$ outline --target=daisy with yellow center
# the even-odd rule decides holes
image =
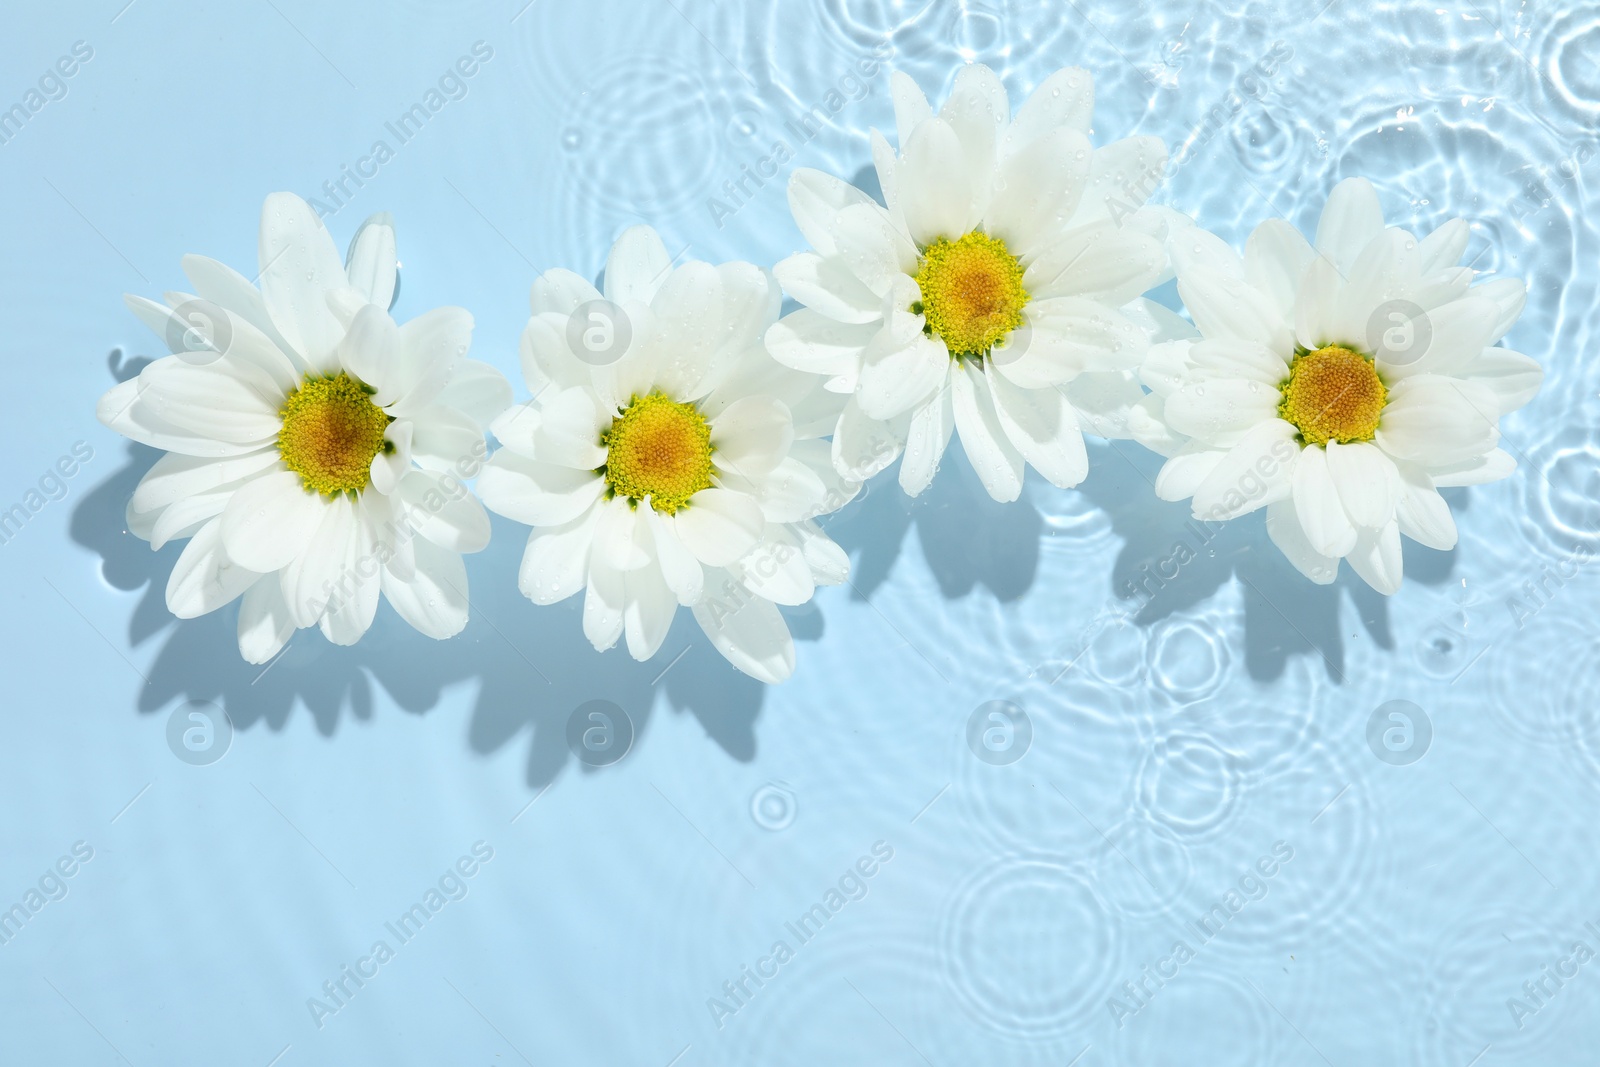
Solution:
[[[370,400],[370,390],[343,372],[331,377],[308,377],[286,400],[279,413],[283,425],[278,435],[278,451],[286,467],[300,476],[304,488],[327,496],[359,492],[369,485],[372,460],[381,452],[393,452],[395,445],[384,440],[388,425],[395,420]]]
[[[909,310],[924,316],[924,333],[942,340],[952,359],[981,360],[1023,323],[1022,310],[1030,298],[1023,284],[1024,271],[1019,260],[1007,250],[1004,240],[973,231],[953,242],[940,238],[925,250],[915,278],[921,298]]]
[[[489,532],[487,514],[464,487],[486,453],[483,429],[510,401],[509,386],[494,368],[466,359],[473,320],[462,309],[442,308],[398,326],[388,314],[396,283],[395,235],[388,215],[373,216],[359,231],[344,262],[311,207],[291,194],[274,194],[262,208],[260,291],[221,263],[190,255],[183,263],[197,293],[168,297],[171,307],[129,296],[129,307],[175,350],[101,398],[100,420],[130,438],[166,452],[139,484],[127,509],[128,528],[158,548],[171,539],[190,538],[167,586],[167,606],[178,617],[195,617],[240,599],[239,644],[244,659],[261,664],[276,655],[296,628],[316,626],[335,644],[353,644],[370,627],[381,594],[417,630],[439,639],[453,635],[467,623],[466,583],[461,554],[484,548]],[[210,324],[211,352],[179,351],[197,314]]]
[[[1334,581],[1342,558],[1374,589],[1391,594],[1402,584],[1401,534],[1437,550],[1454,547],[1457,528],[1439,488],[1477,484],[1506,477],[1516,464],[1498,445],[1500,418],[1526,404],[1538,391],[1543,372],[1528,356],[1494,345],[1514,324],[1526,298],[1523,283],[1509,278],[1472,286],[1473,271],[1456,266],[1468,242],[1468,226],[1454,219],[1420,241],[1402,229],[1384,226],[1375,191],[1364,179],[1349,179],[1333,189],[1313,244],[1281,220],[1264,223],[1251,235],[1242,258],[1215,236],[1193,229],[1171,239],[1180,296],[1193,317],[1198,337],[1154,345],[1142,371],[1151,390],[1135,421],[1139,439],[1170,457],[1156,481],[1158,496],[1173,500],[1191,498],[1195,517],[1216,522],[1265,507],[1269,537],[1301,572],[1320,584]]]
[[[829,376],[828,388],[850,397],[832,435],[835,466],[845,477],[866,478],[902,456],[899,484],[914,497],[929,485],[954,434],[990,495],[1002,502],[1018,498],[1029,465],[1056,486],[1073,487],[1088,473],[1084,433],[1113,438],[1132,436],[1131,418],[1144,393],[1135,374],[1162,312],[1140,296],[1168,272],[1162,240],[1177,216],[1144,203],[1160,184],[1167,153],[1155,137],[1131,137],[1094,149],[1088,139],[1093,103],[1093,80],[1082,70],[1065,68],[1043,81],[1013,117],[1006,90],[992,70],[976,63],[959,70],[950,97],[936,114],[916,83],[901,72],[892,78],[899,152],[874,130],[871,143],[884,204],[836,178],[808,168],[795,171],[789,187],[790,210],[812,249],[778,263],[774,273],[803,308],[779,321],[766,335],[773,356],[790,367]]]
[[[523,363],[536,399],[508,410],[491,428],[503,447],[489,460],[479,486],[489,509],[534,527],[522,564],[519,588],[538,605],[584,594],[583,632],[602,651],[624,638],[630,655],[643,661],[658,653],[679,607],[688,605],[713,646],[742,671],[767,683],[782,681],[794,670],[794,646],[778,607],[808,601],[819,584],[839,583],[847,572],[848,559],[810,520],[849,501],[859,485],[838,479],[822,437],[833,427],[844,399],[821,388],[825,379],[776,365],[761,345],[761,334],[776,317],[779,292],[768,273],[745,263],[672,265],[661,239],[646,226],[622,233],[606,262],[604,295],[572,271],[550,270],[533,284],[533,314],[523,338]],[[629,321],[627,346],[613,364],[595,367],[572,351],[572,324],[603,298]]]

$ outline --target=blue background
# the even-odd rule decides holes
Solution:
[[[24,1064],[1130,1064],[1580,1064],[1600,1048],[1600,960],[1590,961],[1519,1025],[1507,1003],[1600,928],[1600,656],[1595,627],[1600,517],[1596,283],[1600,9],[1549,0],[1115,3],[828,0],[498,0],[480,3],[98,2],[11,7],[0,46],[0,108],[11,105],[80,40],[94,55],[0,150],[3,403],[0,510],[18,502],[80,440],[94,455],[0,550],[5,676],[0,909],[21,900],[77,841],[94,853],[0,951],[0,1062]],[[775,177],[724,220],[707,203],[832,90],[843,103],[793,161],[854,178],[868,165],[867,129],[893,127],[886,67],[862,78],[857,66],[880,43],[939,101],[967,59],[1001,71],[1014,104],[1058,66],[1087,66],[1097,79],[1096,141],[1156,133],[1182,161],[1158,196],[1234,242],[1274,215],[1310,229],[1336,180],[1361,173],[1376,184],[1390,222],[1423,232],[1458,214],[1473,223],[1472,264],[1529,281],[1529,308],[1506,342],[1547,365],[1545,391],[1503,427],[1520,469],[1505,483],[1451,493],[1462,541],[1450,554],[1407,548],[1405,588],[1386,600],[1352,578],[1315,588],[1290,570],[1250,516],[1204,541],[1149,488],[1159,461],[1128,442],[1093,447],[1089,481],[1065,493],[1031,479],[1021,502],[993,505],[956,449],[924,498],[906,501],[889,475],[827,524],[854,559],[853,579],[796,613],[798,675],[770,691],[729,669],[685,614],[651,663],[587,648],[576,602],[536,609],[514,590],[524,530],[497,519],[492,547],[469,560],[474,618],[462,637],[436,645],[384,609],[360,646],[342,650],[303,630],[265,673],[237,657],[233,609],[179,624],[161,598],[178,546],[155,553],[123,530],[122,507],[153,458],[95,423],[95,398],[162,348],[123,308],[119,294],[185,289],[179,257],[202,252],[253,274],[259,203],[274,189],[314,196],[385,139],[395,154],[327,222],[341,244],[373,210],[395,213],[403,268],[398,317],[457,303],[477,316],[474,354],[512,377],[532,277],[556,265],[595,275],[616,232],[643,219],[695,258],[770,263],[802,246]],[[568,750],[567,719],[591,698],[623,707],[638,735],[624,760],[596,770]],[[221,762],[191,767],[167,746],[167,724],[191,700],[223,707],[237,730]],[[1027,710],[1032,747],[1008,766],[979,761],[965,740],[973,709],[999,698]],[[1420,761],[1381,762],[1366,737],[1375,708],[1412,700],[1433,731]],[[408,944],[385,929],[479,841],[494,855]],[[481,40],[494,54],[405,145],[385,130]],[[808,942],[786,930],[880,840],[894,854]],[[306,1002],[382,938],[395,954],[320,1028]],[[1146,602],[1125,586],[1183,541],[1198,555]],[[794,955],[742,1004],[722,992],[781,939]],[[1190,925],[1244,880],[1239,911],[1207,942]],[[1182,940],[1194,952],[1173,978],[1125,993]],[[1248,879],[1276,843],[1293,858]]]

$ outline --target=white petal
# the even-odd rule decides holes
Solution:
[[[787,454],[794,440],[793,422],[789,409],[780,401],[768,396],[746,396],[734,402],[712,419],[710,425],[713,459],[718,466],[752,480],[759,479],[772,471]]]
[[[1069,67],[1057,71],[1045,79],[1029,96],[1017,113],[1008,132],[1007,145],[1018,148],[1054,129],[1064,127],[1086,134],[1090,131],[1094,102],[1093,76],[1081,68]]]
[[[339,361],[343,368],[374,389],[372,402],[382,407],[392,404],[402,395],[398,388],[398,375],[393,368],[400,355],[400,332],[387,311],[369,303],[359,310],[339,346]]]
[[[1372,321],[1375,310],[1389,301],[1409,297],[1418,274],[1418,249],[1416,239],[1402,229],[1390,228],[1382,231],[1358,255],[1335,306],[1335,316],[1331,329],[1335,335],[1358,342],[1364,350],[1371,348],[1372,335],[1377,329]]]
[[[1055,389],[1025,390],[1009,383],[1001,374],[986,375],[999,423],[1007,438],[1027,462],[1052,484],[1060,488],[1075,487],[1088,473],[1088,457],[1075,413],[1061,392]]]
[[[1315,583],[1323,585],[1331,584],[1337,576],[1339,558],[1321,554],[1313,547],[1300,522],[1292,500],[1282,500],[1268,506],[1266,524],[1268,535],[1294,567]]]
[[[221,538],[229,557],[241,565],[261,573],[270,573],[287,565],[304,551],[321,522],[328,502],[316,493],[304,490],[299,474],[285,470],[266,474],[247,483],[236,492],[221,516]]]
[[[389,406],[392,414],[411,413],[421,408],[437,404],[439,395],[469,350],[474,322],[471,314],[459,307],[440,307],[411,320],[399,327],[399,350],[395,366],[387,372],[385,381],[376,383],[380,389],[399,397]],[[392,390],[385,387],[392,382]]]
[[[415,541],[415,573],[409,581],[401,581],[387,565],[381,570],[382,593],[404,620],[424,635],[437,639],[452,637],[466,627],[469,611],[467,574],[460,555],[422,539]]]
[[[830,376],[858,371],[862,351],[881,327],[876,322],[863,325],[841,323],[810,308],[802,308],[781,319],[766,331],[765,344],[775,360],[796,370]]]
[[[673,530],[684,544],[701,562],[714,567],[727,566],[740,558],[755,545],[765,524],[765,519],[757,502],[745,494],[710,487],[689,498],[688,505],[670,517]]]
[[[1190,498],[1199,487],[1229,453],[1225,450],[1205,448],[1191,443],[1167,461],[1158,474],[1154,487],[1156,495],[1162,500],[1175,501]]]
[[[671,396],[690,398],[704,394],[696,389],[713,366],[713,357],[723,340],[722,333],[726,325],[723,314],[723,280],[716,267],[699,261],[690,261],[672,271],[662,285],[651,307],[656,319],[654,332],[646,342],[647,358],[654,370],[653,381]]]
[[[597,650],[603,651],[612,647],[623,633],[625,598],[622,572],[616,570],[594,552],[591,556],[583,608],[583,627],[585,636]]]
[[[1266,296],[1283,323],[1293,323],[1297,284],[1316,253],[1300,231],[1282,219],[1272,219],[1261,224],[1252,232],[1246,244],[1244,260],[1246,281]]]
[[[1288,366],[1282,354],[1264,345],[1230,339],[1221,341],[1206,340],[1193,343],[1188,349],[1188,364],[1193,377],[1202,381],[1219,380],[1236,380],[1253,381],[1275,392],[1288,374]]]
[[[797,226],[812,248],[824,256],[833,255],[837,250],[834,234],[839,213],[848,207],[875,205],[865,193],[844,181],[818,170],[801,167],[793,171],[787,189],[788,203]]]
[[[613,419],[602,409],[594,392],[589,389],[576,387],[545,395],[539,414],[538,428],[533,435],[533,455],[543,461],[586,470],[594,469],[606,463],[607,450],[600,442],[601,434],[611,426]]]
[[[1023,311],[1027,326],[1013,334],[1012,343],[994,350],[993,367],[1022,388],[1038,388],[1062,384],[1086,372],[1137,368],[1147,349],[1145,336],[1129,319],[1093,300],[1080,297],[1056,297],[1033,302]]]
[[[950,124],[936,117],[920,123],[902,148],[899,192],[910,235],[920,246],[925,247],[940,237],[955,240],[971,230],[977,221],[973,186],[960,139]]]
[[[248,663],[263,664],[272,659],[281,649],[295,630],[295,624],[281,593],[281,584],[276,575],[259,579],[243,594],[239,614],[237,630],[239,648],[242,656]]]
[[[215,260],[195,255],[185,255],[182,260],[182,268],[199,296],[224,308],[252,326],[276,348],[284,352],[288,346],[272,321],[261,293],[252,282],[230,267]],[[303,366],[297,366],[297,371],[303,371]]]
[[[1402,553],[1398,525],[1392,521],[1378,530],[1362,530],[1354,546],[1345,558],[1360,577],[1377,591],[1390,596],[1399,591],[1403,576]]]
[[[873,323],[881,320],[881,302],[876,294],[860,281],[841,259],[803,251],[778,262],[773,269],[785,292],[802,304],[829,318],[843,323],[860,324]]]
[[[722,597],[709,593],[693,607],[694,615],[714,647],[738,669],[764,683],[775,684],[792,676],[795,661],[793,641],[782,615],[770,601],[751,595],[741,589],[739,597]]]
[[[932,116],[932,109],[925,95],[912,78],[902,71],[896,70],[891,74],[891,93],[896,122],[898,142],[903,150],[917,125]]]
[[[847,580],[850,569],[850,559],[844,549],[825,535],[815,523],[808,522],[794,525],[791,530],[799,540],[817,585],[838,585]]]
[[[1087,194],[1081,199],[1071,222],[1072,226],[1086,224],[1109,218],[1114,222],[1141,207],[1160,186],[1167,162],[1167,151],[1160,138],[1151,136],[1130,136],[1097,149],[1091,155]]]
[[[856,399],[853,395],[840,416],[832,441],[831,449],[835,468],[844,477],[857,481],[864,481],[888,466],[899,456],[905,440],[895,430],[893,423],[872,419],[863,413]]]
[[[132,378],[115,386],[104,394],[97,403],[96,416],[102,424],[134,441],[162,450],[197,457],[214,458],[247,455],[261,450],[262,443],[238,443],[216,440],[176,426],[155,415],[148,405],[142,404],[140,378]]]
[[[1478,357],[1469,361],[1460,368],[1461,375],[1492,391],[1498,400],[1499,412],[1502,417],[1526,405],[1537,394],[1543,383],[1544,371],[1537,361],[1521,353],[1498,347],[1484,348]]]
[[[1390,390],[1375,438],[1377,445],[1394,457],[1432,467],[1463,462],[1492,450],[1500,440],[1498,428],[1499,404],[1493,393],[1482,385],[1439,376],[1420,375],[1401,382]]]
[[[1036,256],[1024,272],[1024,287],[1037,299],[1074,296],[1085,297],[1112,307],[1121,307],[1156,283],[1168,267],[1167,254],[1160,240],[1107,220],[1092,225],[1075,227],[1050,241],[1049,247],[1035,248]]]
[[[1293,472],[1292,497],[1296,515],[1310,545],[1318,554],[1335,558],[1345,556],[1355,544],[1357,532],[1345,511],[1330,474],[1325,451],[1320,447],[1313,446],[1303,449],[1295,463]]]
[[[1278,392],[1255,381],[1236,379],[1189,382],[1166,398],[1165,417],[1173,429],[1204,441],[1220,445],[1235,443],[1238,434],[1260,423],[1275,419],[1280,398]]]
[[[644,501],[637,508],[621,497],[615,497],[599,504],[591,559],[622,574],[649,565],[653,557],[653,548],[641,512],[648,507]]]
[[[487,546],[490,536],[490,521],[480,502],[457,477],[414,469],[399,482],[399,498],[411,509],[408,516],[410,524],[420,535],[440,546],[459,553],[475,553]]]
[[[992,498],[1002,503],[1016,500],[1021,492],[1024,470],[1024,459],[1007,438],[996,415],[984,373],[957,364],[951,373],[953,414],[963,447],[974,469]]]
[[[1192,508],[1195,517],[1207,521],[1221,521],[1237,517],[1290,496],[1298,449],[1294,427],[1279,418],[1252,427],[1223,457],[1195,489]]]
[[[917,270],[917,251],[910,239],[899,231],[883,208],[872,202],[843,208],[835,217],[835,254],[866,287],[881,298],[898,278],[915,274]]]
[[[917,496],[932,482],[955,427],[952,400],[952,389],[947,385],[940,389],[937,395],[919,406],[912,414],[905,451],[898,478],[902,491],[913,497]]]
[[[490,423],[489,430],[502,446],[528,458],[533,458],[536,454],[535,443],[537,432],[542,422],[542,407],[538,401],[528,401],[508,408]]]
[[[532,283],[530,294],[530,309],[534,316],[550,313],[560,315],[563,319],[583,304],[601,299],[601,293],[586,279],[572,271],[562,268],[555,268],[545,272]]]
[[[458,411],[440,406],[426,407],[411,408],[409,413],[412,424],[412,457],[420,466],[442,472],[467,476],[479,467],[487,452],[482,430],[471,418]]]
[[[485,465],[477,483],[478,492],[486,506],[498,514],[534,526],[560,526],[578,518],[598,500],[605,487],[604,480],[593,472],[543,463],[504,449],[495,453]]]
[[[782,525],[770,524],[763,535],[761,543],[743,558],[735,568],[745,587],[759,596],[778,604],[793,606],[805,603],[811,599],[816,587],[810,566],[797,538]]]
[[[166,586],[166,602],[169,610],[180,619],[194,618],[222,607],[245,592],[261,575],[234,562],[224,550],[220,536],[221,521],[214,519],[199,529],[185,547],[171,573]]]
[[[243,480],[214,490],[189,496],[151,514],[148,524],[145,516],[139,516],[139,526],[145,530],[144,535],[154,550],[159,550],[169,541],[193,535],[199,527],[220,515],[239,487],[244,484]],[[130,529],[136,525],[130,521]]]
[[[283,592],[297,626],[307,627],[316,623],[341,589],[353,585],[356,579],[353,569],[354,559],[350,551],[357,527],[355,505],[343,495],[328,500],[322,511],[322,519],[303,552],[290,561],[281,574]]]
[[[226,458],[194,457],[171,453],[161,456],[141,479],[131,498],[132,507],[141,513],[157,510],[192,496],[215,490],[270,468],[280,462],[276,449],[269,448],[243,456]]]
[[[975,217],[981,217],[989,200],[995,176],[998,139],[1011,118],[1009,104],[1003,85],[991,69],[982,64],[970,63],[958,70],[952,92],[939,113],[939,118],[950,126],[959,139],[971,185]]]
[[[659,566],[653,559],[644,567],[624,573],[624,629],[629,653],[636,660],[644,661],[656,654],[666,637],[678,606],[676,598],[663,579]]]
[[[984,217],[986,230],[1004,240],[1014,255],[1025,256],[1038,250],[1073,214],[1087,182],[1091,152],[1087,138],[1076,130],[1061,127],[1037,138],[1004,161],[999,168],[995,192]]]
[[[1419,266],[1422,273],[1429,274],[1458,264],[1467,247],[1470,237],[1470,228],[1464,219],[1456,218],[1447,221],[1420,242]]]
[[[605,298],[619,305],[631,301],[647,304],[651,302],[671,271],[671,259],[660,237],[652,227],[641,225],[628,228],[618,238],[611,249],[606,263],[604,283]]]
[[[1525,306],[1527,291],[1526,285],[1520,278],[1504,278],[1490,281],[1471,290],[1472,295],[1493,300],[1501,311],[1490,333],[1488,343],[1492,344],[1500,340],[1514,325]]]
[[[678,537],[667,519],[652,508],[642,508],[646,523],[654,542],[655,555],[663,580],[681,604],[692,604],[700,598],[704,584],[704,568]]]
[[[454,375],[438,397],[438,404],[461,411],[481,426],[486,426],[511,405],[512,391],[510,384],[497,368],[477,360],[465,359],[458,364]]]
[[[545,312],[531,317],[519,340],[519,360],[525,381],[531,391],[537,396],[551,384],[564,389],[589,384],[592,380],[589,368],[573,354],[567,340],[568,314]]]
[[[294,194],[274,193],[265,200],[262,213],[259,246],[260,281],[265,305],[277,331],[312,368],[326,372],[334,367],[335,353],[344,330],[327,304],[326,293],[348,284],[344,266],[324,225],[309,205]]]
[[[1233,339],[1283,350],[1288,347],[1288,331],[1275,302],[1245,280],[1243,264],[1235,254],[1210,235],[1198,230],[1173,241],[1174,262],[1177,267],[1179,293],[1202,334],[1209,339]]]
[[[138,403],[156,419],[178,429],[219,441],[251,446],[250,451],[276,438],[282,425],[277,406],[264,395],[270,387],[258,372],[221,360],[197,367],[173,356],[148,365],[139,375]]]
[[[1504,450],[1496,448],[1488,453],[1460,463],[1435,466],[1429,469],[1434,485],[1440,488],[1476,485],[1504,479],[1515,471],[1517,464],[1516,459]]]
[[[1335,334],[1337,302],[1344,282],[1329,257],[1320,255],[1313,259],[1301,277],[1295,299],[1295,337],[1301,347],[1312,350],[1334,343],[1353,344],[1364,348],[1364,338],[1344,338]]]
[[[1349,278],[1358,256],[1371,240],[1377,237],[1383,229],[1383,216],[1375,190],[1366,178],[1349,178],[1339,183],[1332,191],[1321,215],[1314,244],[1317,250],[1329,259],[1341,277]]]
[[[1424,472],[1410,465],[1402,465],[1399,470],[1401,485],[1395,513],[1400,533],[1430,548],[1447,551],[1456,546],[1458,533],[1448,504],[1435,488],[1432,479]]]
[[[392,216],[386,211],[371,216],[363,222],[352,242],[346,267],[349,284],[358,290],[369,303],[387,311],[392,303],[397,275],[397,259],[396,236]]]
[[[891,419],[911,410],[941,388],[950,371],[952,361],[943,343],[914,331],[907,337],[885,328],[864,351],[859,386],[855,397],[865,415],[880,420]]]
[[[1143,397],[1129,409],[1127,416],[1128,430],[1131,438],[1152,451],[1165,457],[1174,457],[1188,442],[1188,438],[1167,426],[1164,419],[1164,397],[1152,392]]]
[[[548,605],[570,597],[584,587],[599,508],[590,508],[577,518],[560,526],[535,528],[530,535],[519,567],[518,584],[519,590],[535,604]]]
[[[1450,303],[1426,311],[1429,339],[1421,353],[1403,349],[1400,359],[1385,358],[1380,367],[1389,379],[1427,374],[1456,374],[1489,344],[1499,311],[1498,305],[1492,300],[1472,294]]]
[[[1373,444],[1362,442],[1343,444],[1331,441],[1324,446],[1328,470],[1346,514],[1355,526],[1374,530],[1388,524],[1393,520],[1400,489],[1400,478],[1394,462]]]

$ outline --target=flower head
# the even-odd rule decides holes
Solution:
[[[171,539],[190,537],[165,590],[169,610],[184,619],[212,611],[240,597],[239,644],[245,659],[263,663],[277,653],[296,628],[317,625],[334,643],[352,644],[369,628],[381,593],[412,626],[438,639],[460,632],[467,620],[466,577],[459,553],[480,550],[489,538],[488,518],[461,480],[473,476],[486,453],[483,432],[489,420],[510,402],[510,387],[495,369],[466,358],[473,321],[461,308],[441,308],[398,326],[388,314],[397,272],[394,231],[387,214],[367,220],[341,263],[330,236],[308,204],[291,194],[273,194],[262,209],[260,288],[219,262],[191,255],[183,263],[197,294],[170,294],[166,306],[131,295],[126,302],[173,350],[101,398],[98,417],[115,431],[166,453],[143,478],[127,508],[128,529],[158,548]]]
[[[846,503],[860,487],[835,473],[824,437],[832,429],[845,400],[820,388],[823,379],[777,365],[762,346],[762,332],[776,319],[780,293],[769,274],[747,263],[673,265],[654,230],[637,226],[620,235],[606,264],[604,295],[572,271],[551,270],[535,281],[522,349],[523,369],[536,398],[508,410],[491,427],[503,445],[487,465],[479,486],[489,509],[534,527],[521,567],[520,588],[534,603],[547,604],[584,592],[584,634],[601,650],[624,638],[633,658],[644,660],[658,652],[679,606],[689,606],[712,642],[736,667],[766,682],[782,681],[794,670],[793,641],[777,607],[809,601],[817,585],[842,582],[849,561],[811,520]],[[574,349],[594,314],[617,349],[599,362]]]
[[[807,168],[795,171],[788,190],[792,213],[813,250],[789,257],[774,269],[785,290],[806,306],[775,324],[766,337],[774,358],[796,369],[828,375],[828,389],[849,397],[833,437],[834,460],[842,475],[865,479],[904,453],[899,478],[904,491],[916,496],[930,483],[951,436],[956,433],[988,491],[998,501],[1017,499],[1029,464],[1057,486],[1075,486],[1088,471],[1082,432],[1129,437],[1128,416],[1143,395],[1135,374],[1154,325],[1139,296],[1168,271],[1161,239],[1174,216],[1142,205],[1159,184],[1167,154],[1158,139],[1134,136],[1097,149],[1089,143],[1093,80],[1081,69],[1065,69],[1047,78],[1013,117],[1005,89],[990,68],[971,64],[960,71],[949,99],[936,114],[911,78],[896,72],[893,85],[899,152],[873,130],[873,153],[885,206],[838,179]]]
[[[1152,346],[1142,374],[1153,392],[1134,421],[1139,438],[1170,457],[1157,480],[1157,494],[1168,500],[1192,498],[1195,517],[1221,521],[1266,506],[1268,534],[1296,567],[1319,584],[1333,582],[1341,558],[1380,593],[1394,593],[1402,583],[1401,533],[1436,550],[1453,548],[1458,532],[1439,488],[1495,481],[1514,470],[1514,460],[1498,447],[1500,418],[1529,402],[1540,386],[1543,371],[1530,357],[1494,345],[1518,319],[1526,288],[1514,278],[1473,285],[1474,271],[1457,265],[1469,238],[1467,223],[1455,219],[1421,240],[1397,227],[1385,227],[1375,191],[1364,179],[1348,179],[1333,189],[1312,244],[1284,221],[1269,221],[1253,231],[1242,258],[1213,235],[1192,229],[1171,239],[1179,289],[1200,337]]]

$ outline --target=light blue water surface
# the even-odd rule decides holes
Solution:
[[[1550,0],[1089,2],[638,0],[350,3],[100,0],[11,7],[0,43],[0,107],[23,100],[60,58],[93,51],[0,149],[5,392],[0,509],[22,500],[61,456],[93,454],[0,551],[6,682],[0,904],[43,902],[0,951],[0,1062],[8,1064],[680,1064],[1578,1065],[1600,1062],[1600,966],[1573,946],[1600,950],[1600,650],[1596,636],[1600,512],[1596,193],[1600,168],[1600,7]],[[990,503],[956,448],[924,498],[906,501],[890,475],[828,523],[855,562],[851,582],[793,613],[800,669],[770,691],[728,668],[685,614],[651,663],[588,648],[575,603],[535,609],[513,584],[525,530],[497,520],[491,549],[469,560],[474,620],[444,645],[415,635],[387,608],[354,650],[302,631],[267,673],[238,660],[233,609],[179,624],[161,598],[178,546],[155,553],[123,530],[122,507],[154,453],[129,447],[93,420],[97,395],[160,349],[119,298],[186,288],[179,257],[203,252],[253,273],[259,203],[274,189],[316,197],[385,141],[394,153],[327,220],[340,243],[374,210],[395,213],[404,271],[398,316],[458,303],[478,317],[473,354],[518,379],[516,347],[535,273],[561,265],[593,277],[618,231],[642,219],[696,258],[770,263],[802,246],[776,176],[733,204],[723,190],[787,138],[798,164],[861,176],[871,127],[893,129],[886,65],[861,74],[876,48],[940,99],[963,61],[991,63],[1017,102],[1055,68],[1081,64],[1097,78],[1096,140],[1159,134],[1182,161],[1158,196],[1234,242],[1274,215],[1309,229],[1338,179],[1369,176],[1391,221],[1423,233],[1457,214],[1471,220],[1473,266],[1528,280],[1529,307],[1505,343],[1546,363],[1547,388],[1503,427],[1520,469],[1508,482],[1452,493],[1462,540],[1450,554],[1407,548],[1405,588],[1385,600],[1345,573],[1327,589],[1302,581],[1266,541],[1259,514],[1203,538],[1149,489],[1158,461],[1129,442],[1093,447],[1091,478],[1076,492],[1032,480],[1017,504]],[[638,733],[625,759],[597,770],[572,757],[567,719],[592,698],[621,705]],[[168,720],[193,700],[224,707],[236,730],[221,762],[192,767],[168,748]],[[1033,738],[1019,761],[984,763],[967,744],[969,717],[991,699],[1024,708]],[[1198,556],[1146,600],[1127,588],[1182,541]],[[1368,722],[1390,700],[1414,703],[1406,729],[1373,747]],[[435,88],[444,103],[405,144],[386,127]],[[389,926],[433,889],[439,909],[405,941]],[[830,121],[810,140],[785,127],[818,105]],[[440,81],[474,47],[491,53],[468,79]],[[790,927],[818,903],[821,929]]]

